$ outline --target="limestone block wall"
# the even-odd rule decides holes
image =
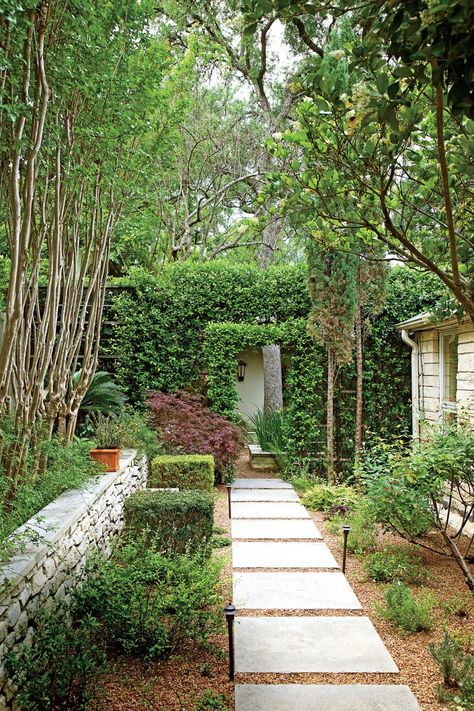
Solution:
[[[98,549],[107,555],[110,551],[112,537],[123,527],[123,502],[130,494],[146,486],[148,467],[146,458],[137,456],[135,450],[122,450],[119,471],[96,477],[82,489],[66,492],[43,509],[18,530],[31,530],[42,536],[39,543],[29,542],[21,553],[11,559],[0,570],[0,711],[13,708],[13,694],[5,674],[3,663],[5,657],[15,644],[31,637],[33,633],[32,620],[38,608],[53,609],[59,601],[65,598],[78,579],[89,553]]]

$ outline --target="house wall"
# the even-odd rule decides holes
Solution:
[[[3,663],[6,655],[16,644],[30,639],[34,633],[33,620],[38,609],[54,610],[61,600],[67,599],[69,591],[77,582],[89,554],[96,549],[107,555],[111,552],[111,538],[123,527],[123,502],[129,495],[146,486],[148,466],[146,457],[138,457],[134,450],[122,450],[120,462],[120,471],[114,473],[99,475],[81,489],[66,492],[44,508],[17,531],[32,529],[40,535],[40,542],[28,542],[20,553],[8,561],[0,570],[0,711],[14,708],[14,691],[6,675]]]
[[[442,329],[435,328],[418,332],[416,338],[419,348],[420,418],[432,423],[439,422],[441,413],[440,402],[440,388],[439,339]],[[459,409],[470,410],[474,419],[474,329],[470,321],[463,321],[459,326],[458,353],[457,398]]]
[[[469,320],[460,324],[459,329],[458,352],[457,396],[459,407],[469,409],[474,419],[474,328]]]
[[[237,370],[236,373],[236,387],[240,399],[237,408],[239,413],[246,419],[256,414],[257,410],[263,409],[264,399],[264,380],[263,357],[261,348],[245,350],[239,354],[238,358],[247,363],[244,382],[237,381]]]
[[[420,404],[420,414],[421,420],[425,420],[432,423],[438,421],[440,415],[439,374],[439,332],[435,329],[423,331],[418,335],[419,353]]]

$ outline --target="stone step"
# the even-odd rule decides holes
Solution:
[[[407,685],[312,685],[289,684],[273,685],[244,685],[236,684],[235,689],[235,711],[420,711],[420,707],[415,697]]]
[[[232,545],[232,560],[234,568],[340,568],[326,544],[319,542],[290,541],[286,542],[274,541],[256,541],[250,542],[234,541]],[[300,525],[300,520],[295,522]],[[301,521],[305,524],[310,522]],[[241,523],[239,520],[236,524]]]
[[[284,520],[276,519],[254,520],[236,519],[231,522],[232,539],[287,539],[291,540],[304,539],[322,539],[322,536],[311,519],[302,519]]]
[[[231,508],[232,519],[242,518],[261,519],[269,519],[273,518],[280,519],[301,519],[310,518],[308,511],[300,503],[286,502],[234,502]]]
[[[237,609],[266,610],[361,610],[361,605],[344,575],[338,572],[260,572],[240,573],[234,571],[233,578],[233,602]]]
[[[288,501],[293,502],[299,502],[299,498],[296,492],[291,489],[268,489],[239,489],[231,491],[231,502],[271,502],[273,501],[282,502]]]
[[[397,673],[398,669],[369,619],[365,617],[338,617],[334,616],[308,617],[280,617],[236,617],[235,625],[236,673],[245,673]]]
[[[233,481],[231,485],[233,489],[260,489],[264,488],[275,489],[294,489],[291,485],[283,480],[274,478],[249,478],[245,479],[237,479]]]

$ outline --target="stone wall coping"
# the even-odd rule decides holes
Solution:
[[[137,450],[123,449],[120,454],[120,466],[118,471],[95,476],[80,489],[71,490],[63,493],[31,518],[16,530],[13,535],[30,532],[37,534],[42,538],[39,542],[27,541],[21,552],[12,558],[0,568],[0,586],[7,586],[5,591],[8,596],[17,583],[21,582],[36,565],[42,559],[51,553],[51,547],[81,518],[103,493],[118,480],[126,468],[130,466],[137,456]]]

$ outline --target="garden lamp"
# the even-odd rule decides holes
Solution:
[[[245,375],[246,365],[248,364],[239,359],[237,372],[238,376],[238,381],[240,382],[244,381]]]

